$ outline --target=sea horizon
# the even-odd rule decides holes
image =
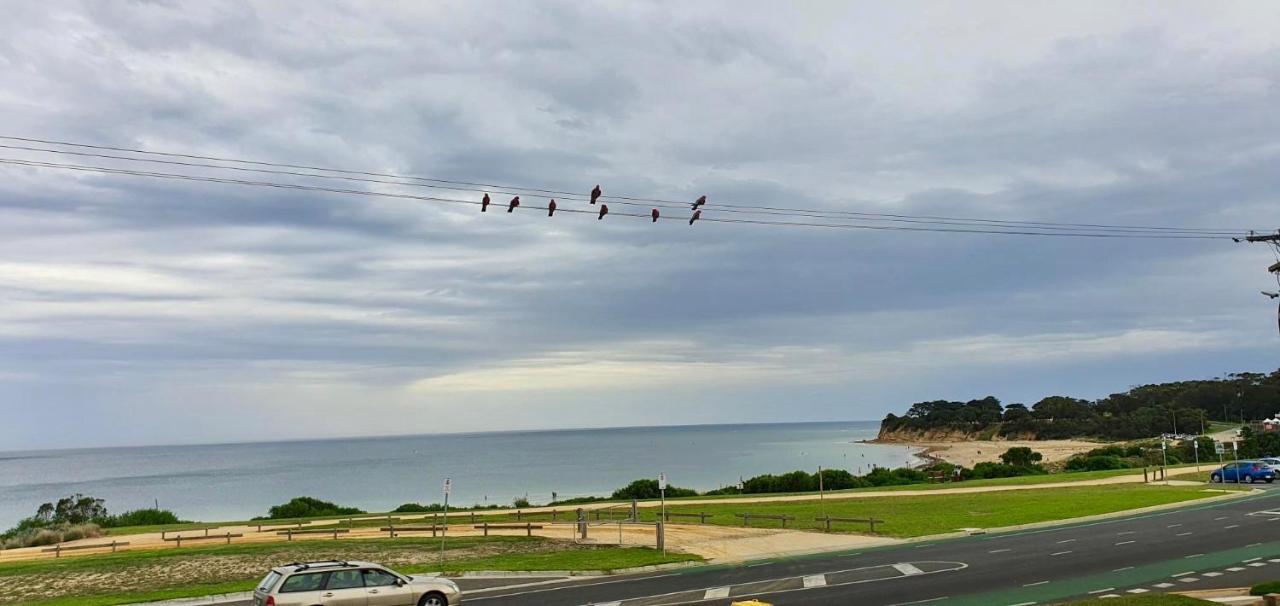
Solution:
[[[128,446],[15,451],[0,454],[0,528],[33,514],[39,504],[77,493],[105,499],[107,508],[113,513],[159,505],[185,519],[199,521],[239,520],[266,514],[269,507],[299,496],[311,496],[370,511],[387,511],[407,502],[442,502],[441,483],[448,476],[454,482],[451,503],[459,506],[508,504],[518,497],[537,503],[582,496],[604,496],[634,480],[666,473],[672,485],[703,490],[736,484],[741,478],[800,469],[842,468],[856,474],[868,472],[873,465],[895,467],[917,463],[919,449],[904,445],[865,444],[859,441],[875,437],[879,421],[823,421],[813,422],[713,424],[467,432],[209,444]]]

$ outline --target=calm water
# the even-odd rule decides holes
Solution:
[[[371,511],[386,511],[406,502],[440,502],[442,478],[453,478],[451,504],[506,503],[526,494],[533,503],[546,503],[554,490],[561,497],[607,494],[634,479],[666,473],[672,485],[703,489],[735,484],[741,476],[823,467],[865,471],[872,465],[897,467],[913,461],[908,447],[855,443],[876,436],[877,422],[657,427],[435,435],[265,443],[0,452],[0,529],[32,514],[38,504],[77,492],[103,498],[111,512],[152,506],[154,500],[187,520],[245,520],[295,496],[309,495]]]

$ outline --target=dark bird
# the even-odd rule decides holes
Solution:
[[[701,196],[693,203],[692,208],[696,210],[699,207],[706,204],[707,200],[705,195]]]
[[[514,209],[520,205],[520,200],[518,195],[512,198],[509,204],[507,213],[512,213]]]
[[[655,208],[651,210],[651,214],[652,222],[655,223],[659,218],[660,214],[658,209],[656,208]]]
[[[553,216],[557,206],[555,200],[551,199],[548,205],[548,217]]]
[[[603,219],[605,215],[609,212],[607,204],[602,204],[601,203],[597,219],[599,220]]]
[[[591,192],[591,196],[590,203],[594,205],[602,194],[602,191],[598,183]]]
[[[487,208],[490,203],[490,196],[486,193],[483,198],[481,202],[482,206],[482,212],[487,212]]]
[[[701,210],[696,210],[691,217],[689,221],[689,225],[691,225],[700,218],[701,214]]]

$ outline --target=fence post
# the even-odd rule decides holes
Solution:
[[[117,543],[114,539],[111,544],[112,550],[114,554],[117,550]]]
[[[869,517],[870,532],[874,535],[876,531],[875,529],[875,525],[877,520],[873,517],[871,517],[870,519]]]
[[[517,521],[522,521],[522,511],[518,508],[516,514],[517,518]]]
[[[665,521],[658,521],[656,529],[656,549],[663,551],[665,555]]]
[[[581,508],[577,508],[576,512],[577,514],[577,522],[580,539],[587,539],[587,533],[586,512]]]
[[[483,528],[483,536],[488,536],[489,528],[489,524],[487,521],[482,524]]]
[[[558,509],[553,509],[551,513],[551,519],[553,522],[557,520]]]
[[[531,537],[532,535],[532,523],[526,523],[527,536]]]
[[[787,516],[784,514],[781,518],[781,522],[782,528],[786,529]]]
[[[60,558],[61,545],[59,544],[55,544],[55,548],[54,550],[55,554],[55,558]]]
[[[229,532],[227,533],[226,534],[226,544],[230,545],[231,539],[231,534],[233,534]]]
[[[633,522],[638,521],[638,504],[637,499],[633,498],[631,502],[631,512],[630,517]]]
[[[182,536],[180,535],[176,537],[176,546],[177,548],[181,548]]]
[[[205,528],[204,531],[204,535],[205,537],[209,537],[209,528]]]
[[[167,531],[162,530],[162,540],[165,540],[167,537]]]

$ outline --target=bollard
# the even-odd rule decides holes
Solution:
[[[1264,602],[1266,606],[1280,606],[1280,594],[1272,593],[1264,596]]]

